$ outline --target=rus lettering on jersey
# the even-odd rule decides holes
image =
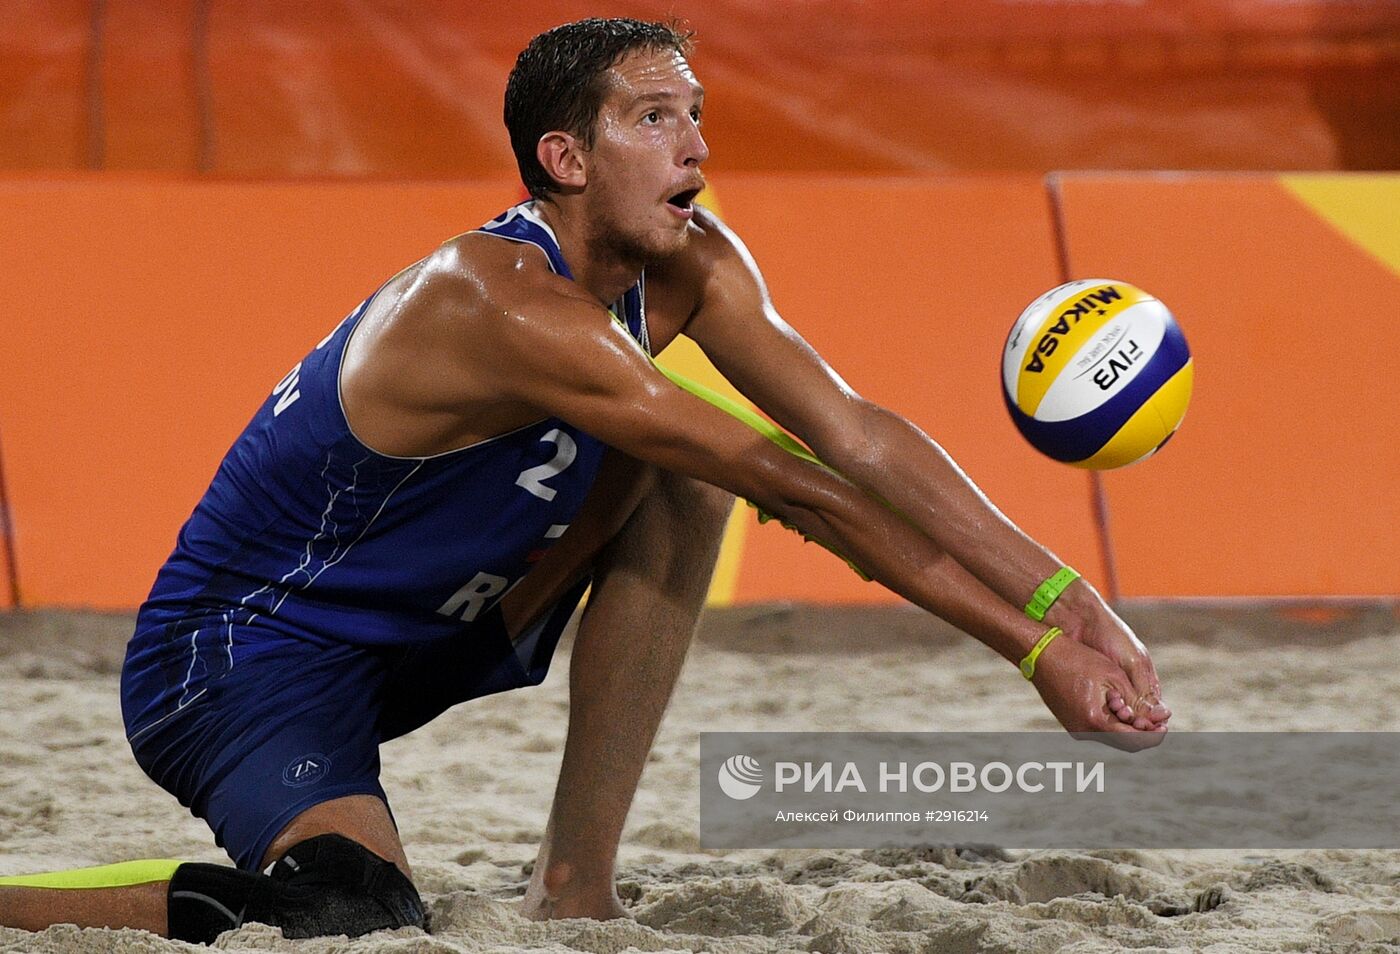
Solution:
[[[483,572],[477,572],[470,580],[450,597],[437,611],[441,615],[456,616],[466,623],[476,619],[489,600],[505,591],[510,583],[507,578]]]

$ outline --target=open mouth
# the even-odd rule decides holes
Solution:
[[[667,199],[667,204],[679,211],[686,212],[691,210],[694,199],[698,196],[700,189],[695,188],[685,190],[674,195]]]

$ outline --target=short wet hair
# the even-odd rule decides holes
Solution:
[[[597,116],[606,93],[603,74],[626,55],[635,51],[673,50],[685,57],[690,51],[692,34],[675,23],[650,22],[627,18],[591,18],[559,26],[535,36],[518,57],[506,86],[504,118],[522,181],[532,197],[541,198],[559,190],[558,184],[546,171],[537,158],[538,141],[548,132],[562,130],[578,137],[591,149]]]

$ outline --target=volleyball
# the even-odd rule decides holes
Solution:
[[[1187,342],[1171,312],[1156,298],[1129,283],[1103,279],[1085,279],[1062,284],[1040,296],[1024,310],[1011,329],[1003,350],[1002,372],[1003,398],[1017,429],[1033,447],[1053,459],[1079,467],[1098,470],[1118,468],[1150,457],[1173,436],[1186,413],[1193,387],[1193,366]]]

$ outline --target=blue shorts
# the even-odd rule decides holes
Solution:
[[[318,803],[352,794],[369,794],[388,801],[380,784],[378,745],[421,726],[461,701],[543,682],[560,637],[588,581],[566,595],[543,620],[513,646],[496,609],[482,615],[466,637],[406,647],[326,646],[286,637],[269,638],[250,656],[206,686],[206,691],[182,709],[127,736],[137,761],[153,780],[211,826],[217,842],[243,870],[258,870],[269,845],[294,817]]]

